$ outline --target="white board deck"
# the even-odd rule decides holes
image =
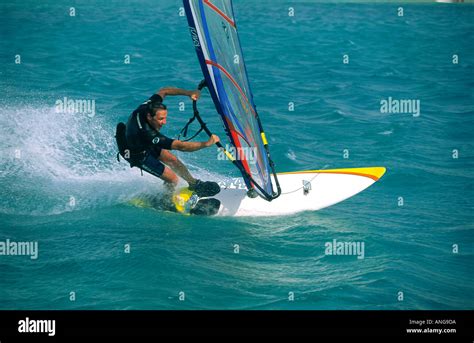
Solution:
[[[304,211],[316,211],[338,203],[351,197],[362,191],[380,179],[387,170],[383,167],[370,167],[366,168],[359,168],[324,170],[317,170],[282,173],[277,173],[282,191],[282,195],[270,202],[259,197],[250,199],[246,194],[246,189],[226,188],[221,188],[221,192],[213,197],[221,201],[218,216],[277,216],[288,215]],[[306,193],[304,190],[304,183],[310,188]]]

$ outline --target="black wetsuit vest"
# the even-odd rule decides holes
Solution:
[[[128,148],[133,156],[138,156],[140,155],[145,156],[149,151],[155,155],[159,156],[161,149],[165,149],[170,150],[174,140],[165,136],[155,129],[150,126],[146,119],[147,114],[150,112],[149,107],[150,102],[162,102],[162,97],[155,93],[151,98],[138,107],[130,116],[126,125],[126,136]]]

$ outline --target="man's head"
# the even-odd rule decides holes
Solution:
[[[151,103],[149,107],[149,112],[147,115],[147,119],[151,126],[157,130],[161,130],[162,126],[166,124],[167,112],[167,106],[162,103]]]

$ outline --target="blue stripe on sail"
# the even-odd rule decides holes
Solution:
[[[226,55],[220,56],[224,58],[224,64],[220,63],[215,52],[211,35],[211,28],[208,24],[206,13],[206,6],[202,0],[183,0],[186,13],[190,27],[194,28],[197,32],[201,32],[204,42],[200,42],[201,45],[205,43],[205,47],[197,46],[196,49],[198,55],[198,59],[202,69],[217,110],[223,118],[223,122],[230,140],[236,148],[244,140],[253,142],[254,146],[249,146],[257,149],[255,155],[256,159],[254,165],[248,161],[251,174],[259,184],[268,194],[272,193],[273,188],[270,176],[270,170],[268,157],[262,141],[260,137],[261,126],[257,119],[251,113],[247,113],[252,117],[243,117],[244,122],[240,122],[238,115],[245,116],[245,108],[241,107],[239,103],[239,95],[231,99],[225,88],[225,82],[233,82],[223,78],[229,78],[217,67],[211,64],[209,71],[203,49],[206,47],[211,61],[222,66],[222,68],[227,68],[225,60]],[[250,107],[256,112],[252,94],[248,82],[247,70],[243,62],[235,68],[241,68],[238,74],[239,78],[235,82],[239,80],[244,81],[244,97],[247,98]],[[240,41],[237,31],[232,31],[232,35],[237,43],[236,47],[243,61],[243,54],[240,48]],[[235,141],[231,135],[230,124],[235,125],[235,128],[242,136]],[[250,140],[242,125],[245,123],[250,124],[250,127],[252,139]],[[227,7],[230,3],[231,18],[233,19],[233,13],[232,2],[228,2],[223,6]],[[252,187],[245,174],[244,177],[248,188]],[[214,89],[210,71],[211,69],[214,76],[215,89]],[[195,10],[196,22],[194,19],[191,8]],[[239,111],[234,111],[233,105],[236,105]],[[243,167],[241,159],[236,161]],[[237,88],[229,90],[235,92],[239,91]],[[221,41],[215,37],[218,44]],[[232,72],[232,67],[228,72]],[[225,39],[222,43],[226,44]],[[210,17],[211,20],[215,19]]]
[[[216,83],[216,87],[219,92],[219,99],[221,103],[225,103],[226,106],[227,104],[228,110],[226,114],[225,110],[222,115],[228,116],[237,126],[241,133],[245,136],[245,132],[242,127],[238,119],[235,115],[226,93],[224,87],[222,77],[219,68],[212,66],[215,78]],[[202,27],[205,35],[210,57],[213,62],[218,63],[214,50],[212,43],[211,37],[209,31],[206,17],[204,13],[204,8],[203,1],[201,0],[199,2],[201,18],[203,25]]]

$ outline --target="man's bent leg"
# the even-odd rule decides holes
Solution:
[[[139,167],[151,174],[163,180],[165,187],[165,193],[161,198],[165,203],[165,207],[172,209],[174,208],[171,198],[176,186],[178,183],[178,178],[174,172],[169,168],[167,167],[153,155],[150,153]]]
[[[162,150],[159,159],[163,162],[169,166],[180,176],[191,185],[195,183],[196,183],[197,180],[192,176],[187,168],[177,157],[167,150]]]
[[[179,180],[178,179],[177,175],[169,168],[165,166],[162,175],[159,177],[165,182],[164,184],[168,191],[172,193],[177,185]]]
[[[196,179],[192,176],[184,164],[175,156],[170,152],[166,150],[162,150],[160,156],[159,155],[160,160],[170,166],[180,176],[189,183],[189,189],[196,193],[199,197],[208,196],[213,196],[220,192],[220,188],[217,183],[208,181],[204,182]]]

